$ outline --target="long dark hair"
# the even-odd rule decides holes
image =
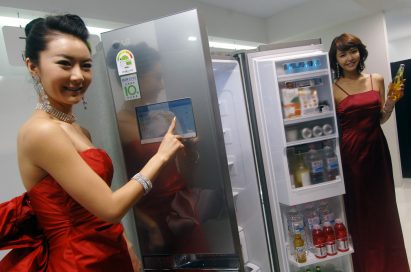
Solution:
[[[338,64],[336,56],[338,50],[343,51],[347,51],[352,48],[357,48],[360,53],[360,61],[356,69],[360,73],[364,70],[365,66],[365,61],[368,56],[368,51],[365,46],[359,38],[352,34],[347,33],[343,33],[333,39],[329,52],[329,56],[330,66],[334,72],[336,80],[337,79],[343,76],[341,69]],[[337,71],[338,68],[341,72]]]
[[[32,63],[38,64],[40,51],[41,52],[47,49],[47,45],[50,36],[58,32],[75,36],[84,42],[90,51],[90,47],[87,41],[89,34],[87,29],[83,21],[78,15],[66,14],[64,15],[48,16],[45,18],[37,18],[28,23],[25,28],[26,40],[25,53],[25,57],[30,59]]]

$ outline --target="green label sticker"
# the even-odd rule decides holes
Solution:
[[[129,50],[125,49],[118,52],[118,53],[116,57],[117,70],[119,75],[120,76],[137,72],[135,63],[135,59],[133,53]]]
[[[123,92],[125,99],[125,100],[129,100],[140,99],[141,95],[138,83],[137,75],[135,74],[129,74],[131,75],[122,76],[121,79],[121,83]]]

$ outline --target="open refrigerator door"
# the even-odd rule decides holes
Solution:
[[[339,271],[352,271],[351,254],[353,250],[347,230],[344,207],[342,196],[345,192],[341,163],[338,135],[338,129],[332,87],[332,82],[327,53],[323,51],[321,45],[305,45],[247,54],[254,108],[266,179],[274,228],[276,244],[281,271]],[[345,227],[341,230],[341,223]]]

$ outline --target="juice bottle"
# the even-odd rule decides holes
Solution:
[[[295,258],[298,263],[305,263],[307,260],[306,252],[305,248],[305,244],[300,232],[296,232],[294,236],[294,246]]]
[[[307,161],[308,167],[310,171],[310,179],[312,184],[315,184],[320,183],[324,181],[324,172],[323,161],[321,156],[317,150],[315,149],[314,145],[310,145],[309,150],[307,153]]]
[[[335,180],[339,173],[339,169],[338,160],[336,155],[333,149],[330,145],[325,145],[323,149],[325,170],[326,180],[329,181]]]
[[[391,99],[395,101],[397,101],[402,95],[400,86],[404,81],[404,73],[405,65],[401,63],[397,71],[396,75],[393,80],[391,88],[389,89],[388,96]]]
[[[349,250],[348,238],[348,234],[345,226],[340,218],[337,218],[335,221],[336,223],[334,227],[335,231],[337,246],[338,251],[343,252],[345,252]]]
[[[298,153],[297,156],[297,164],[294,171],[294,178],[295,186],[296,188],[304,186],[307,186],[311,184],[310,178],[310,174],[309,170],[305,164],[304,161],[303,157],[301,153]]]
[[[330,222],[325,222],[323,225],[323,231],[325,235],[326,239],[326,241],[327,255],[332,256],[336,255],[337,253],[336,243],[335,238],[335,234]]]
[[[321,259],[326,257],[327,256],[326,239],[326,238],[319,224],[315,224],[312,231],[313,249],[314,256]]]

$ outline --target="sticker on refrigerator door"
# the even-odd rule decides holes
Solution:
[[[136,74],[129,74],[131,75],[122,76],[121,79],[121,83],[123,92],[125,99],[125,100],[129,100],[140,99],[141,95],[138,83],[138,79]]]
[[[135,63],[135,59],[133,54],[130,50],[124,49],[119,52],[118,53],[116,57],[117,70],[119,75],[120,76],[137,72]]]

